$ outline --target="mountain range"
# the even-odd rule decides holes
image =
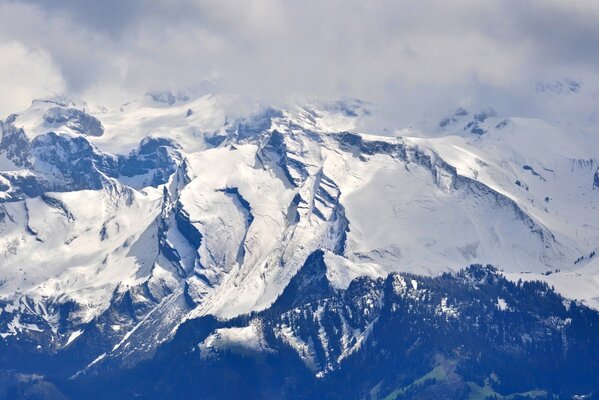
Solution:
[[[400,130],[375,132],[365,128],[376,113],[373,103],[348,98],[333,102],[291,104],[280,107],[242,107],[236,95],[184,96],[167,92],[150,94],[113,110],[62,97],[34,100],[29,108],[0,121],[0,396],[17,399],[172,398],[344,398],[392,399],[415,398],[590,398],[599,388],[599,257],[599,152],[593,130],[531,118],[504,116],[491,109],[467,110],[461,107],[437,119]]]

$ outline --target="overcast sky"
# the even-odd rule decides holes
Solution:
[[[241,94],[270,103],[301,96],[329,99],[347,95],[373,101],[409,118],[435,107],[490,106],[509,113],[533,114],[541,112],[596,114],[599,76],[599,0],[412,0],[343,0],[155,0],[38,0],[20,1],[0,0],[0,116],[26,107],[33,98],[61,92],[93,102],[117,105],[150,90],[180,90],[211,79],[215,91]],[[538,82],[553,83],[568,79],[583,82],[577,94],[538,93]]]

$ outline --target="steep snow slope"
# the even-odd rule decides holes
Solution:
[[[599,217],[594,211],[599,194],[599,182],[593,137],[580,132],[567,132],[536,120],[470,114],[463,109],[442,124],[436,137],[393,137],[351,133],[368,114],[368,104],[350,99],[338,103],[241,112],[235,96],[205,96],[195,99],[151,95],[117,110],[91,110],[66,99],[36,100],[28,110],[12,116],[0,125],[0,243],[5,250],[0,256],[0,332],[7,340],[24,334],[37,346],[36,331],[51,332],[43,344],[55,349],[94,345],[84,362],[94,364],[112,357],[131,360],[133,353],[147,353],[171,335],[183,319],[208,314],[226,318],[270,307],[315,249],[324,249],[328,277],[335,288],[344,288],[358,275],[383,276],[396,271],[433,274],[475,263],[492,263],[516,279],[522,271],[553,280],[566,296],[589,299],[599,296],[593,257],[599,237]],[[586,281],[585,291],[573,290],[578,278]]]
[[[532,269],[525,269],[526,274],[508,274],[511,278],[529,280],[536,279],[545,280],[566,296],[586,301],[588,305],[597,308],[599,288],[595,255],[599,241],[598,221],[599,191],[596,131],[574,127],[558,128],[540,120],[520,118],[500,118],[491,113],[480,113],[472,117],[463,109],[455,114],[462,114],[443,121],[441,136],[428,141],[442,157],[457,168],[458,173],[478,180],[497,191],[505,194],[515,201],[529,214],[545,226],[564,243],[569,241],[572,249],[577,249],[579,254],[557,266],[558,272],[540,274]]]
[[[139,193],[127,188],[116,186],[106,190],[47,194],[40,197],[4,204],[1,210],[1,232],[0,245],[4,250],[0,271],[2,277],[1,296],[7,298],[23,295],[40,300],[52,300],[72,298],[84,306],[80,320],[88,321],[98,306],[106,307],[110,299],[110,293],[117,285],[134,286],[147,278],[158,250],[154,244],[156,236],[156,225],[154,220],[160,211],[160,196],[155,193]]]

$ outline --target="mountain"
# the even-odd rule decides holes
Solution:
[[[493,268],[475,265],[454,275],[446,274],[433,278],[393,272],[386,278],[357,278],[346,290],[332,291],[324,288],[326,267],[321,253],[314,253],[291,283],[319,296],[307,299],[301,291],[288,291],[266,311],[225,321],[204,317],[186,322],[172,341],[159,349],[154,358],[125,371],[58,383],[59,387],[74,398],[170,398],[187,399],[236,398],[417,399],[520,398],[570,398],[595,392],[599,381],[598,358],[599,333],[596,328],[599,318],[597,313],[559,296],[545,284],[537,282],[512,283],[504,278]]]
[[[156,92],[113,111],[64,98],[36,99],[28,109],[0,123],[0,247],[0,390],[18,399],[41,391],[48,396],[83,398],[109,395],[96,387],[113,387],[115,396],[182,397],[181,384],[199,396],[204,387],[216,398],[219,390],[238,383],[247,388],[253,377],[264,383],[252,397],[304,397],[348,389],[344,397],[431,396],[444,385],[466,396],[477,390],[508,395],[536,390],[547,395],[581,395],[596,390],[593,360],[584,353],[594,350],[599,290],[598,238],[599,159],[592,132],[533,119],[498,116],[492,109],[473,112],[461,108],[427,127],[404,129],[389,137],[362,132],[374,114],[369,103],[350,98],[331,103],[245,109],[234,95],[192,97]],[[354,374],[370,365],[380,365],[372,376],[356,380]],[[577,373],[560,387],[549,377]],[[219,387],[214,381],[218,375],[237,368]],[[171,375],[159,366],[176,364],[183,359]],[[107,376],[119,383],[121,390],[106,383]],[[195,383],[189,373],[206,377]],[[515,362],[523,367],[510,371]]]

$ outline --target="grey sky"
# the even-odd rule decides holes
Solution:
[[[599,68],[599,2],[592,0],[420,0],[416,1],[296,0],[160,0],[152,1],[130,0],[38,0],[18,1],[0,0],[0,91],[0,115],[23,108],[33,97],[62,92],[96,102],[118,104],[149,90],[180,89],[196,84],[206,78],[216,82],[215,90],[237,93],[272,102],[299,96],[326,98],[353,96],[374,101],[407,118],[437,106],[470,105],[492,105],[510,112],[535,113],[545,108],[594,114]],[[583,81],[583,91],[573,100],[539,98],[534,89],[537,81],[553,82],[565,78]]]

